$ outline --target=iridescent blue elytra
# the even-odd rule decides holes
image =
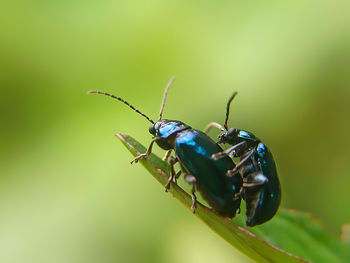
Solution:
[[[192,175],[195,179],[196,188],[212,208],[221,215],[231,218],[235,216],[237,210],[240,206],[240,198],[234,198],[236,194],[240,191],[242,184],[242,178],[238,175],[231,177],[225,176],[228,170],[234,169],[235,165],[230,157],[226,157],[218,160],[214,160],[210,157],[216,153],[221,152],[222,148],[203,132],[193,129],[180,121],[164,120],[160,120],[150,127],[149,132],[155,136],[156,143],[162,148],[166,150],[173,149],[177,158],[181,165],[183,172],[188,175]]]

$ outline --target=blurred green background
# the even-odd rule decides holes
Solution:
[[[250,262],[250,260],[220,239],[162,188],[140,165],[129,165],[132,157],[114,136],[116,132],[128,133],[146,145],[152,140],[148,130],[149,123],[123,105],[105,97],[85,94],[90,89],[105,90],[125,98],[154,119],[158,114],[164,87],[173,74],[178,78],[170,91],[164,113],[165,118],[181,120],[195,128],[202,129],[211,121],[223,122],[226,102],[234,90],[240,92],[232,105],[230,126],[249,130],[262,139],[272,150],[279,169],[283,192],[282,206],[310,212],[323,221],[328,231],[339,234],[342,223],[350,221],[349,196],[350,128],[350,5],[348,1],[335,0],[316,1],[133,1],[20,1],[2,2],[0,13],[0,112],[1,116],[0,169],[0,262],[75,262]]]

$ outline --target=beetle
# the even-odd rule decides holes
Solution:
[[[212,155],[223,151],[224,150],[204,132],[194,129],[180,121],[174,120],[162,119],[163,112],[168,91],[174,79],[172,77],[165,89],[158,120],[156,122],[144,114],[122,98],[102,91],[90,91],[87,93],[94,93],[106,95],[122,102],[152,123],[148,131],[154,136],[146,152],[136,157],[131,163],[137,163],[140,159],[145,158],[152,152],[153,143],[157,143],[159,147],[167,151],[164,160],[169,158],[170,170],[170,176],[166,186],[166,191],[170,189],[171,183],[175,183],[178,176],[183,172],[185,181],[192,186],[191,194],[192,200],[192,211],[195,212],[197,199],[195,193],[196,189],[213,209],[221,216],[232,218],[236,215],[236,211],[240,208],[241,199],[239,193],[242,186],[242,177],[238,174],[233,174],[227,177],[227,171],[235,169],[235,165],[232,159],[228,156],[223,156],[218,159],[213,159]],[[181,169],[178,173],[175,172],[174,165],[179,162]],[[170,157],[171,151],[174,151],[176,157]]]
[[[205,133],[214,127],[222,131],[218,138],[218,143],[225,143],[233,146],[224,151],[212,155],[213,160],[218,160],[227,156],[238,157],[239,161],[234,168],[227,172],[228,177],[234,176],[239,173],[242,177],[243,183],[238,196],[241,196],[246,202],[246,226],[253,226],[264,223],[272,218],[276,213],[279,207],[281,199],[281,190],[275,162],[272,154],[267,146],[263,142],[250,132],[235,128],[228,129],[228,121],[230,105],[237,93],[236,91],[230,98],[227,104],[226,111],[226,116],[224,126],[214,122],[210,123],[205,129]]]

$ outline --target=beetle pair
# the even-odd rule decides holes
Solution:
[[[165,187],[169,189],[172,182],[176,182],[182,171],[185,175],[185,181],[192,185],[192,211],[195,212],[196,206],[196,197],[195,193],[197,189],[210,206],[219,214],[226,217],[233,218],[240,207],[241,199],[246,200],[246,225],[253,226],[264,223],[273,217],[278,209],[281,195],[279,182],[274,161],[272,155],[266,146],[257,138],[249,132],[233,128],[229,129],[227,125],[230,105],[237,93],[233,94],[227,103],[226,116],[224,127],[217,123],[210,123],[204,132],[194,129],[180,121],[162,119],[163,112],[168,91],[174,79],[172,77],[165,90],[158,120],[155,122],[123,99],[114,95],[100,91],[89,91],[89,93],[95,93],[107,95],[124,103],[152,123],[148,131],[154,136],[146,152],[135,158],[132,163],[146,157],[151,153],[153,144],[157,143],[159,147],[167,151],[164,160],[169,159],[170,169],[170,175],[169,180]],[[206,133],[213,127],[219,128],[222,132],[219,136],[219,140],[216,144]],[[233,146],[225,151],[217,144],[227,143]],[[176,173],[173,166],[178,162],[182,169]],[[240,161],[235,165],[231,157],[238,157]],[[174,157],[170,156],[172,151],[176,152]]]

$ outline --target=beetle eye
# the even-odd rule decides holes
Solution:
[[[156,134],[156,130],[154,126],[154,124],[152,124],[149,128],[149,132],[153,135],[155,135]]]
[[[226,132],[221,134],[218,136],[218,143],[224,143],[225,141],[226,136],[227,136]]]

